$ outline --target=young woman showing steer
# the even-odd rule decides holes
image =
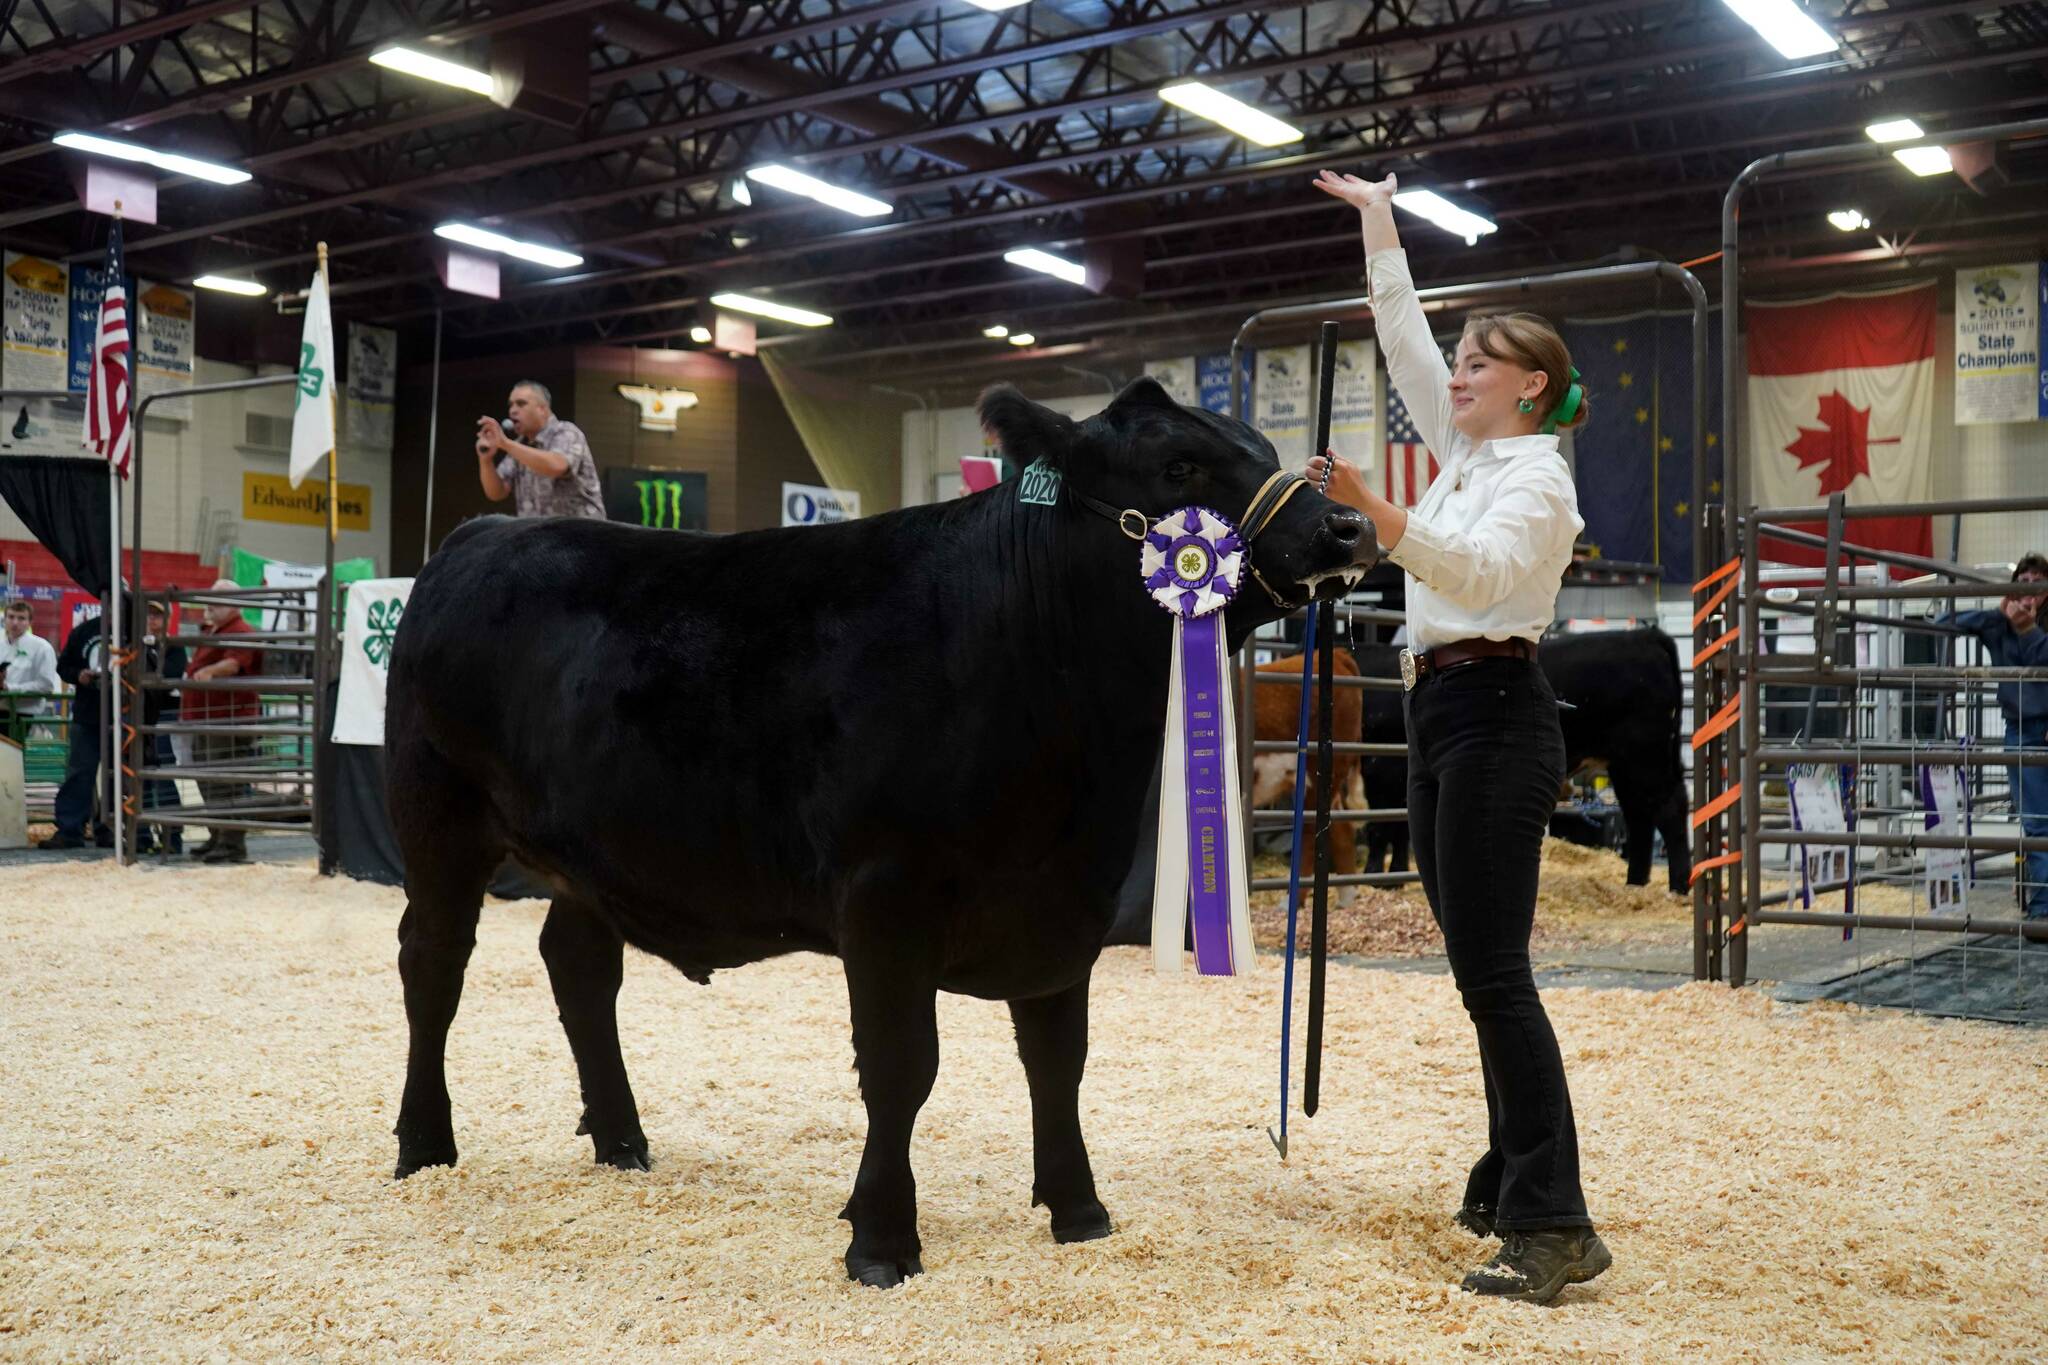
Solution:
[[[1564,749],[1554,695],[1536,661],[1536,642],[1553,620],[1557,593],[1582,521],[1555,431],[1584,421],[1587,405],[1562,339],[1547,320],[1525,313],[1472,318],[1447,369],[1415,293],[1393,218],[1394,176],[1375,183],[1323,171],[1314,184],[1360,211],[1378,337],[1391,378],[1442,471],[1411,512],[1372,492],[1356,467],[1331,452],[1309,464],[1313,481],[1333,462],[1328,495],[1361,510],[1377,529],[1383,553],[1405,568],[1409,651],[1403,658],[1409,762],[1408,817],[1419,873],[1480,1047],[1489,1120],[1489,1146],[1470,1173],[1458,1222],[1482,1236],[1501,1235],[1500,1250],[1462,1282],[1472,1292],[1542,1302],[1605,1271],[1612,1258],[1591,1225],[1581,1187],[1575,1125],[1559,1048],[1533,981],[1529,951],[1542,841],[1564,772]]]

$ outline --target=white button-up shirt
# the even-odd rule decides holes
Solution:
[[[1475,443],[1453,427],[1448,367],[1417,298],[1403,249],[1374,252],[1367,265],[1378,338],[1391,381],[1441,470],[1410,514],[1406,532],[1388,556],[1406,571],[1407,640],[1419,652],[1470,638],[1537,640],[1554,619],[1557,594],[1583,522],[1578,513],[1575,488],[1555,435],[1532,435]]]
[[[19,641],[8,641],[0,634],[0,662],[6,662],[5,689],[11,693],[61,693],[64,687],[57,673],[55,652],[50,643],[28,630]],[[48,700],[25,700],[16,704],[22,714],[42,714],[49,706]]]

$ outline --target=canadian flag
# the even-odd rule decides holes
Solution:
[[[1936,285],[1834,296],[1791,304],[1751,302],[1748,306],[1748,449],[1755,503],[1763,508],[1818,505],[1840,490],[1849,506],[1926,501],[1932,497],[1931,448],[1936,334]],[[1848,521],[1843,535],[1848,542],[1924,556],[1932,554],[1930,517]],[[1765,538],[1768,558],[1791,564],[1823,564],[1825,552]],[[1800,528],[1822,534],[1824,524],[1806,524]]]

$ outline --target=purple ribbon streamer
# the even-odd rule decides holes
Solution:
[[[1222,764],[1231,757],[1222,753],[1222,717],[1223,693],[1218,634],[1223,613],[1217,612],[1185,620],[1181,632],[1183,691],[1183,727],[1187,806],[1190,914],[1197,970],[1202,975],[1230,975],[1233,970],[1230,937],[1230,837],[1225,812],[1225,776]]]

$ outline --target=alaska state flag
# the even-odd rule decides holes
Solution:
[[[1925,501],[1932,497],[1931,440],[1934,401],[1937,285],[1929,284],[1885,291],[1839,294],[1796,304],[1750,302],[1746,308],[1749,387],[1746,467],[1752,471],[1751,494],[1759,507],[1818,506],[1839,490],[1849,505]],[[1931,556],[1931,518],[1913,517],[1848,522],[1844,536],[1855,544]],[[1764,538],[1767,558],[1794,564],[1821,564],[1825,552]],[[1801,528],[1822,534],[1824,524],[1806,524]]]
[[[1588,393],[1592,416],[1572,434],[1572,452],[1580,513],[1586,524],[1580,540],[1605,560],[1661,565],[1667,584],[1691,584],[1693,532],[1699,513],[1693,504],[1692,393],[1692,318],[1690,312],[1645,312],[1611,319],[1566,321],[1561,330]],[[1708,501],[1718,501],[1721,494],[1721,340],[1717,316],[1708,323],[1705,449]]]

